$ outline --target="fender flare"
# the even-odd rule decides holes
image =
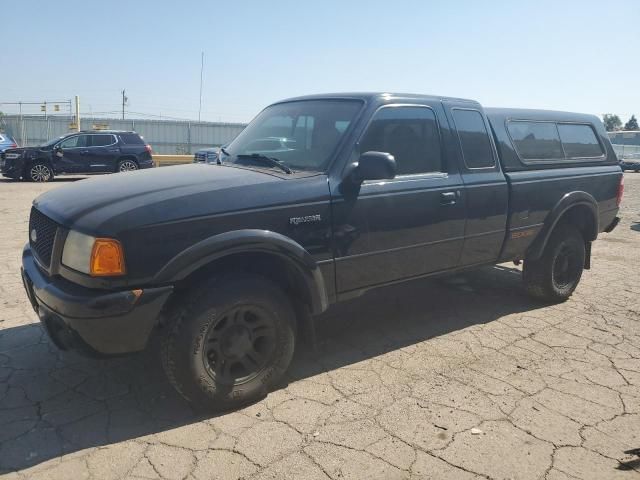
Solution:
[[[249,229],[243,229],[218,234],[205,239],[195,244],[173,257],[154,277],[154,283],[158,284],[171,283],[182,280],[202,267],[214,261],[233,254],[248,253],[264,253],[276,256],[288,262],[304,281],[304,286],[309,293],[311,313],[316,314],[320,313],[328,308],[329,303],[323,276],[317,264],[311,255],[299,244],[293,240],[281,234],[267,230]]]
[[[542,228],[535,239],[527,250],[525,258],[535,260],[540,258],[555,227],[567,211],[577,206],[586,206],[592,214],[594,227],[585,240],[590,242],[596,239],[598,232],[598,204],[594,197],[589,193],[582,191],[574,191],[566,194],[559,200],[546,217]]]

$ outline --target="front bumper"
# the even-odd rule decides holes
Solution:
[[[17,165],[12,160],[8,160],[0,159],[0,173],[4,176],[10,178],[16,179],[21,177],[22,172],[21,167]]]
[[[116,355],[134,352],[144,349],[154,327],[157,323],[162,309],[173,290],[171,286],[143,289],[141,294],[137,295],[133,290],[117,291],[108,291],[89,289],[70,282],[60,277],[49,277],[43,274],[35,262],[31,250],[27,246],[23,253],[22,279],[29,299],[52,341],[62,350],[75,350],[85,355],[96,356]]]

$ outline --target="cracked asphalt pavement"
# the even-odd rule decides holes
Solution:
[[[519,269],[509,263],[446,279],[421,281],[376,291],[333,309],[319,319],[321,345],[316,353],[303,345],[298,349],[286,382],[260,402],[236,412],[207,416],[194,412],[166,383],[154,345],[141,354],[112,360],[92,360],[56,350],[42,331],[23,291],[19,272],[21,248],[26,241],[29,204],[37,194],[70,182],[64,179],[45,185],[0,181],[0,476],[4,479],[292,479],[473,479],[640,479],[640,397],[640,174],[629,173],[620,226],[594,243],[592,270],[585,273],[575,295],[565,304],[547,306],[530,300],[522,291]]]

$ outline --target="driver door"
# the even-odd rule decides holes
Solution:
[[[82,165],[83,163],[83,154],[85,157],[88,151],[87,145],[89,136],[84,133],[65,138],[54,150],[54,162],[56,171],[68,173],[79,173],[83,171]]]
[[[450,134],[443,109],[439,101],[422,105],[390,105],[380,108],[375,114],[359,143],[359,152],[380,151],[394,155],[397,166],[396,178],[388,180],[365,180],[356,194],[334,199],[334,233],[336,280],[339,295],[371,287],[422,276],[430,273],[453,268],[458,265],[463,244],[466,212],[464,187],[456,164],[450,160],[444,147],[443,138],[449,138]]]

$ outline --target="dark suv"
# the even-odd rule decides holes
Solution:
[[[113,131],[82,131],[69,134],[36,147],[14,148],[6,150],[0,158],[0,169],[3,176],[16,179],[23,179],[38,182],[44,182],[52,180],[54,176],[63,173],[81,174],[121,172],[153,167],[152,149],[137,132]]]

